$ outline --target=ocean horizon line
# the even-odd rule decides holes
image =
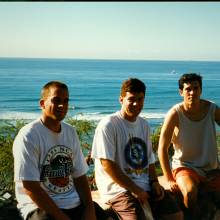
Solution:
[[[45,60],[70,60],[83,61],[81,60],[88,61],[114,61],[118,62],[122,61],[129,62],[150,62],[208,62],[219,63],[220,61],[220,60],[200,59],[202,60],[186,59],[132,59],[114,58],[77,58],[59,57],[25,57],[21,56],[13,57],[1,57],[0,55],[0,59],[12,59],[31,60],[40,60],[38,61]]]

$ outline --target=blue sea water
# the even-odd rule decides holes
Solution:
[[[0,119],[34,119],[38,117],[41,111],[38,105],[41,87],[51,80],[60,80],[64,82],[68,85],[70,92],[70,104],[68,116],[98,121],[103,117],[120,109],[120,105],[118,99],[122,81],[130,77],[137,77],[146,83],[147,89],[145,104],[142,115],[147,118],[153,128],[161,124],[168,109],[174,104],[181,101],[182,99],[178,92],[178,79],[183,73],[190,72],[195,72],[200,73],[203,77],[203,90],[202,97],[213,101],[220,105],[220,62],[177,61],[156,61],[100,60],[66,59],[39,59],[17,58],[0,58]]]

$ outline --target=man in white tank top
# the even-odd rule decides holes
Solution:
[[[220,207],[220,196],[216,200],[216,198],[220,193],[220,174],[217,150],[215,122],[220,126],[220,108],[212,102],[200,98],[202,91],[202,78],[199,74],[191,73],[182,75],[179,81],[179,90],[180,94],[183,98],[183,102],[175,105],[169,110],[163,124],[161,131],[158,150],[158,155],[164,175],[170,186],[170,188],[173,192],[177,192],[180,190],[183,196],[183,203],[193,216],[197,216],[197,220],[199,214],[197,202],[198,191],[202,189],[213,193],[212,199],[216,202],[215,206]],[[174,154],[172,158],[172,170],[170,166],[168,150],[172,143],[174,150]]]

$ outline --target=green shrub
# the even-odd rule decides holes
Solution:
[[[85,156],[87,157],[90,152],[91,148],[91,145],[95,128],[96,126],[94,121],[82,120],[77,119],[68,117],[65,121],[74,127],[75,127],[79,138],[84,155]]]
[[[21,127],[25,126],[25,122],[22,120],[18,120],[14,122],[9,121],[5,120],[6,121],[1,121],[0,126],[0,184],[0,195],[6,191],[11,192],[9,193],[14,194],[13,171],[13,164],[12,147],[14,139]]]
[[[152,132],[151,137],[153,151],[156,153],[158,149],[159,139],[161,130],[161,126],[158,127]]]

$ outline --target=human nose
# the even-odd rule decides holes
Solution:
[[[59,108],[63,108],[65,105],[66,104],[62,102],[61,101],[58,105]]]
[[[192,95],[196,92],[193,90],[194,89],[190,90],[190,94]]]

